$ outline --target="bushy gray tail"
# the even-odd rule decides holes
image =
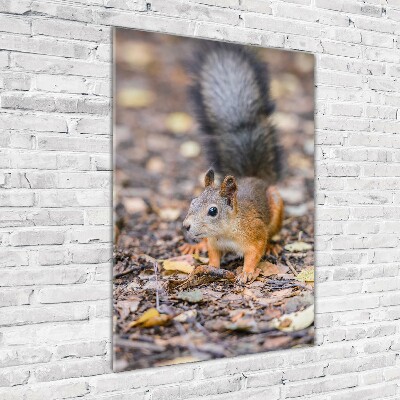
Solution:
[[[206,42],[197,53],[191,67],[193,82],[190,92],[195,108],[195,112],[200,125],[205,148],[205,152],[209,162],[218,172],[224,175],[231,174],[237,177],[249,176],[262,178],[270,183],[276,182],[281,174],[281,151],[275,130],[270,121],[270,116],[274,109],[274,105],[269,96],[269,82],[267,66],[259,60],[251,50],[242,46],[212,42]]]

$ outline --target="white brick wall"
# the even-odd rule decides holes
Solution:
[[[0,310],[0,399],[6,399],[178,399],[318,399],[323,400],[400,399],[400,180],[400,0],[391,0],[95,0],[0,0],[0,207]],[[317,263],[318,267],[316,347],[120,374],[111,372],[110,270],[111,242],[111,48],[112,25],[316,52],[316,137]]]

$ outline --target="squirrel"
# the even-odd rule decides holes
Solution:
[[[222,255],[229,251],[244,256],[244,267],[237,280],[244,284],[255,279],[256,268],[264,254],[271,253],[277,255],[280,250],[278,245],[271,244],[271,238],[281,230],[284,210],[283,201],[274,185],[282,176],[282,153],[276,130],[271,121],[271,117],[275,106],[269,95],[269,79],[267,67],[252,50],[239,45],[207,42],[205,46],[198,52],[190,69],[193,81],[188,91],[194,106],[194,113],[199,124],[204,150],[211,168],[206,172],[204,183],[205,189],[197,198],[193,199],[183,223],[183,228],[190,238],[200,243],[193,245],[187,243],[180,247],[183,254],[193,254],[204,250],[208,251],[210,265],[219,268]],[[214,171],[219,175],[224,177],[221,184],[216,184]]]

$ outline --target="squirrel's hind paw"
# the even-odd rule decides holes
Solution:
[[[198,254],[202,252],[206,252],[207,250],[207,243],[206,239],[203,239],[200,243],[196,244],[192,244],[186,243],[179,247],[180,252],[184,255],[189,255]]]
[[[266,250],[265,254],[268,255],[272,255],[276,257],[278,257],[281,252],[283,251],[283,247],[278,244],[274,243],[269,243]]]
[[[250,283],[254,282],[259,275],[260,274],[260,270],[258,269],[256,269],[252,272],[248,272],[242,271],[236,278],[236,282],[240,284],[243,284]]]

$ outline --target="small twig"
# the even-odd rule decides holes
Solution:
[[[135,269],[129,269],[127,270],[126,270],[120,273],[115,274],[113,277],[113,279],[117,279],[121,277],[131,273],[135,271]]]
[[[301,230],[298,234],[298,241],[300,242],[301,241],[303,232]]]
[[[159,293],[158,273],[158,263],[156,260],[153,264],[156,281],[156,309],[159,311],[160,306]]]
[[[289,260],[290,259],[286,259],[286,262],[288,266],[294,275],[297,276],[298,274],[298,273],[293,266]]]

